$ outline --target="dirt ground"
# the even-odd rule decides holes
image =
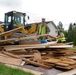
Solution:
[[[53,68],[49,70],[48,69],[44,69],[39,67],[35,67],[31,65],[26,65],[22,67],[33,70],[40,72],[41,72],[45,73],[42,75],[56,75],[65,71],[62,70]]]

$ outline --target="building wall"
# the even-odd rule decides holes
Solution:
[[[51,22],[47,24],[50,29],[50,30],[49,34],[53,36],[57,36],[58,35],[58,31],[52,23]]]

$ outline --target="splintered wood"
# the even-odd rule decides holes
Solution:
[[[54,51],[53,52],[54,56],[67,56],[76,55],[76,51],[74,50],[62,49]]]
[[[48,58],[50,59],[43,60],[43,63],[49,64],[53,64],[54,67],[65,69],[70,69],[75,68],[76,64],[76,61],[75,61],[71,59],[67,58],[63,59],[65,58],[60,59],[52,58]]]
[[[18,50],[25,49],[29,49],[42,48],[46,48],[47,46],[48,45],[44,45],[40,44],[41,45],[37,44],[38,45],[34,44],[36,45],[11,45],[3,46],[6,50],[7,51]]]
[[[0,53],[0,62],[3,63],[11,64],[16,65],[21,65],[22,61],[21,59],[13,58],[9,56],[2,53]]]
[[[32,64],[36,66],[47,68],[53,68],[51,67],[57,68],[68,69],[66,70],[71,69],[72,69],[76,67],[76,62],[75,57],[74,58],[73,60],[73,57],[69,57],[71,56],[75,56],[76,56],[76,51],[74,50],[69,50],[64,46],[71,47],[70,45],[58,44],[56,43],[55,45],[55,42],[51,42],[53,43],[38,44],[31,44],[27,45],[29,44],[19,45],[8,45],[0,47],[0,52],[1,50],[0,57],[0,62],[2,63],[6,63],[11,64],[20,65],[21,62],[24,61],[27,63],[25,64]]]
[[[5,57],[0,57],[0,62],[10,64],[16,65],[20,65],[22,61],[21,59],[12,58],[8,57],[9,58]]]
[[[73,47],[73,45],[69,45],[65,44],[57,43],[57,41],[53,41],[45,43],[42,43],[38,40],[36,39],[42,36],[47,36],[47,35],[51,37],[52,38],[56,39],[56,37],[51,36],[47,34],[41,35],[37,35],[35,36],[31,35],[27,35],[24,37],[15,37],[9,38],[8,37],[11,37],[11,35],[17,32],[21,32],[19,31],[23,28],[22,27],[18,28],[5,32],[1,33],[0,34],[1,38],[3,36],[7,36],[6,39],[7,37],[9,39],[1,40],[0,41],[0,62],[3,63],[11,64],[16,65],[20,65],[22,61],[25,61],[25,64],[30,64],[41,67],[46,68],[53,68],[51,67],[57,68],[68,69],[66,70],[76,68],[76,50],[69,50],[67,49]],[[13,42],[14,44],[15,42],[19,42],[19,45],[6,45]],[[34,39],[33,40],[35,39],[35,41],[30,41],[30,40]],[[24,40],[29,40],[29,42],[27,42]]]

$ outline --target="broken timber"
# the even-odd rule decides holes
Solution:
[[[11,30],[1,33],[0,32],[0,36],[3,36],[8,34],[11,35],[16,32],[18,32],[23,28],[21,27]]]
[[[25,58],[20,57],[16,55],[3,51],[2,52],[3,54],[16,58],[21,59],[27,62],[36,66],[38,66],[43,67],[49,69],[47,68],[52,68],[48,66],[37,62],[31,61]]]
[[[64,59],[51,58],[44,60],[42,60],[43,63],[50,64],[54,64],[54,67],[58,68],[67,69],[71,69],[75,68],[76,64],[76,61],[73,60],[68,58]]]

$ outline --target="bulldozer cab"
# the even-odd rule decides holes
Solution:
[[[25,26],[25,19],[26,13],[18,12],[14,11],[10,11],[12,12],[5,13],[5,17],[4,24],[5,22],[4,29],[6,31],[11,30],[15,28],[15,25],[19,24]]]

